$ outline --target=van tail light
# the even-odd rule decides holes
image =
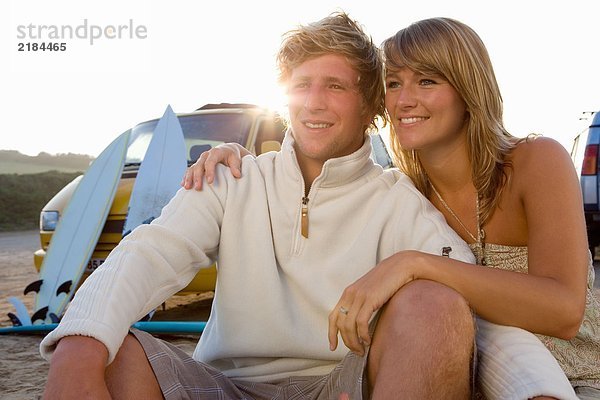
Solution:
[[[582,165],[582,170],[581,175],[596,175],[597,171],[598,159],[598,144],[593,144],[591,145],[587,145],[585,150],[584,159]]]

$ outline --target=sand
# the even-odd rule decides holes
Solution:
[[[10,335],[0,335],[0,399],[8,400],[38,399],[42,394],[48,370],[48,363],[39,356],[38,347],[43,335],[12,334]],[[33,265],[33,252],[39,248],[39,237],[36,231],[0,233],[0,326],[12,326],[6,314],[14,309],[7,299],[11,296],[20,297],[31,312],[33,306],[33,293],[23,297],[22,292],[26,285],[37,279],[37,273]],[[206,320],[210,310],[212,293],[194,295],[175,296],[167,301],[164,312],[159,309],[154,316],[154,320]],[[186,336],[162,336],[160,337],[175,344],[191,355],[199,336],[188,335]],[[596,266],[596,287],[600,287],[600,271]],[[600,288],[596,293],[600,296]]]
[[[9,334],[11,335],[0,335],[0,399],[5,400],[39,399],[42,393],[48,371],[48,363],[39,356],[38,346],[44,335]],[[32,313],[34,294],[23,295],[23,289],[31,282],[38,278],[33,262],[33,252],[39,248],[39,237],[36,231],[0,233],[0,326],[12,326],[6,314],[15,311],[7,299],[11,296],[19,297]],[[154,316],[154,320],[206,320],[210,311],[212,293],[194,295],[175,296],[165,304],[166,311],[159,309]],[[199,337],[198,335],[183,335],[181,336],[160,336],[191,354]]]

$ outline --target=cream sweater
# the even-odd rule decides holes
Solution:
[[[288,135],[280,151],[243,159],[243,178],[236,181],[226,169],[219,167],[215,185],[205,185],[201,192],[180,190],[157,219],[136,229],[115,248],[102,266],[88,278],[76,294],[58,328],[41,342],[41,354],[48,359],[60,337],[71,335],[91,336],[104,343],[109,351],[109,362],[113,360],[131,324],[136,321],[186,285],[200,269],[218,261],[218,277],[211,315],[193,356],[232,377],[262,381],[293,375],[322,375],[332,370],[349,350],[342,345],[334,352],[329,350],[327,337],[328,315],[344,289],[383,259],[401,250],[414,249],[440,255],[444,247],[451,247],[450,257],[470,262],[474,259],[469,247],[446,223],[443,217],[416,189],[408,178],[395,170],[384,171],[369,158],[371,148],[369,140],[357,152],[341,158],[328,160],[312,185],[308,197],[309,238],[301,236],[301,215],[304,185],[294,152],[293,139]]]

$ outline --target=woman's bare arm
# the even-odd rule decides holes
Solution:
[[[494,323],[519,327],[529,331],[566,339],[572,338],[578,331],[585,310],[586,282],[589,259],[580,188],[572,162],[563,147],[555,141],[541,138],[534,143],[524,144],[513,165],[515,173],[511,190],[515,191],[522,206],[519,212],[509,211],[506,215],[512,225],[519,227],[511,233],[512,237],[524,235],[528,251],[528,274],[474,265],[443,257],[414,251],[400,252],[383,261],[347,289],[338,303],[348,309],[355,308],[353,315],[357,317],[356,323],[346,323],[355,329],[345,334],[349,341],[368,340],[365,334],[369,318],[392,294],[414,279],[428,279],[444,284],[456,290],[463,296],[478,315]],[[330,340],[335,344],[333,337],[337,331],[335,325],[339,311],[337,306],[330,316]],[[506,240],[490,241],[499,244],[506,244]]]

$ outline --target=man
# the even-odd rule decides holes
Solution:
[[[376,47],[358,25],[344,14],[335,14],[287,34],[278,57],[282,81],[288,86],[290,130],[280,151],[244,161],[244,177],[235,181],[223,167],[216,172],[219,183],[200,192],[181,190],[152,224],[139,227],[120,243],[103,264],[78,291],[59,327],[42,341],[41,351],[51,362],[45,398],[192,398],[315,398],[468,398],[475,325],[468,305],[455,291],[430,281],[414,281],[386,295],[384,307],[373,312],[368,331],[357,329],[358,323],[348,305],[337,303],[344,289],[399,251],[418,250],[472,262],[471,251],[405,177],[394,171],[384,171],[370,160],[370,143],[365,133],[384,112],[381,57]],[[192,359],[142,331],[128,332],[130,325],[187,284],[200,269],[218,261],[218,280],[209,321]],[[337,343],[337,329],[341,329],[344,345]],[[382,281],[382,291],[391,283]]]

